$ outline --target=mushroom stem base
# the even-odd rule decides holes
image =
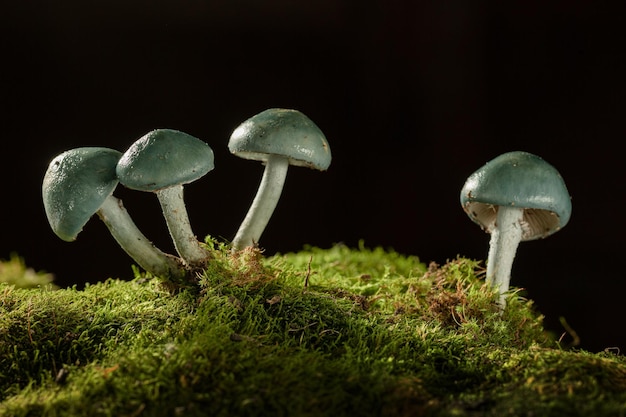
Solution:
[[[147,271],[157,276],[178,279],[184,278],[185,274],[183,267],[177,258],[164,253],[154,246],[141,232],[137,227],[119,199],[111,195],[104,201],[97,214],[107,227],[114,238],[130,257],[140,266]]]
[[[516,253],[517,248],[522,238],[523,230],[522,226],[524,209],[510,206],[500,206],[498,209],[495,227],[491,232],[490,246],[487,263],[486,283],[498,290],[500,297],[499,303],[503,308],[506,303],[506,298],[505,294],[509,289],[509,285],[513,261]]]

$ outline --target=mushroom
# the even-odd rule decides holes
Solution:
[[[460,198],[461,205],[469,217],[491,235],[487,264],[486,282],[499,291],[501,308],[505,306],[506,300],[505,294],[509,288],[510,275],[516,251],[520,242],[544,238],[558,231],[568,223],[571,213],[571,199],[562,177],[554,167],[536,155],[520,151],[515,151],[500,155],[486,164],[469,176],[461,191]]]
[[[116,174],[121,184],[131,189],[155,193],[160,203],[165,220],[176,250],[186,264],[194,267],[203,265],[208,260],[208,252],[200,244],[192,231],[183,197],[183,185],[199,179],[214,168],[214,158],[212,149],[204,142],[183,132],[169,129],[157,129],[148,133],[133,143],[121,157],[117,165]]]
[[[54,233],[62,239],[69,242],[74,241],[90,218],[96,213],[103,221],[116,241],[139,266],[157,276],[181,278],[185,275],[182,263],[178,258],[161,252],[141,233],[123,206],[122,201],[111,195],[119,182],[114,171],[122,152],[113,149],[98,147],[84,147],[66,151],[58,155],[51,161],[43,179],[42,194],[44,208],[50,225]]]
[[[289,165],[302,166],[323,171],[329,167],[331,160],[331,151],[324,134],[307,116],[297,110],[272,108],[255,115],[238,126],[231,135],[228,146],[231,153],[239,157],[263,162],[265,167],[259,188],[246,216],[240,226],[232,243],[233,249],[237,250],[256,245],[274,211],[282,192]]]

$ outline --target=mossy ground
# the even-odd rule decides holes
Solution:
[[[386,250],[336,246],[329,249],[307,248],[299,253],[266,257],[251,249],[233,255],[223,245],[208,241],[217,255],[196,286],[171,292],[158,280],[138,275],[133,281],[109,280],[78,289],[26,288],[0,283],[0,416],[348,416],[576,416],[626,416],[626,358],[615,354],[567,350],[543,330],[541,318],[529,301],[515,295],[501,314],[494,294],[482,284],[482,269],[478,261],[459,258],[440,266],[423,264],[417,257],[408,257]]]

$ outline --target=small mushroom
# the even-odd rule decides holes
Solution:
[[[94,214],[98,214],[120,246],[143,268],[155,275],[165,277],[180,278],[184,276],[183,266],[179,259],[160,251],[140,232],[123,206],[122,201],[111,195],[118,184],[115,169],[121,153],[113,149],[97,147],[84,147],[69,150],[58,155],[51,161],[43,179],[42,194],[44,208],[50,225],[55,234],[65,241],[74,241],[85,225]]]
[[[527,241],[546,237],[558,231],[568,223],[571,213],[571,199],[562,177],[554,167],[536,155],[520,151],[504,153],[492,160],[469,176],[461,191],[460,198],[461,205],[469,217],[491,235],[487,264],[486,282],[498,290],[500,294],[500,305],[504,308],[506,300],[505,294],[508,290],[512,265],[518,245],[522,241]]]
[[[214,168],[214,158],[212,149],[204,142],[183,132],[169,129],[158,129],[150,132],[133,143],[121,157],[117,165],[116,172],[120,183],[131,189],[155,193],[160,203],[175,248],[186,264],[194,267],[203,265],[208,260],[208,252],[201,246],[192,230],[183,197],[183,185],[199,179]]]
[[[329,167],[331,160],[331,151],[324,134],[307,116],[297,110],[273,108],[264,111],[245,121],[233,131],[228,144],[230,152],[239,157],[263,162],[265,167],[259,188],[246,216],[240,226],[232,243],[235,250],[256,245],[274,211],[282,192],[289,165],[302,166],[324,171]]]

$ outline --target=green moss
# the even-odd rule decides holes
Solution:
[[[0,283],[0,416],[253,416],[272,415],[329,416],[442,416],[573,415],[626,416],[626,361],[623,356],[562,349],[542,328],[542,319],[529,300],[513,296],[503,314],[499,312],[495,294],[483,285],[480,262],[459,257],[443,265],[425,265],[416,257],[406,257],[389,250],[336,246],[329,249],[305,248],[302,252],[265,258],[253,249],[232,254],[224,245],[209,241],[215,257],[196,288],[169,290],[162,282],[139,275],[131,282],[113,280],[86,286],[84,290],[39,288],[23,289]]]
[[[0,282],[11,284],[18,288],[32,288],[47,285],[52,285],[53,275],[42,271],[34,271],[33,269],[26,266],[24,260],[15,254],[12,254],[9,260],[0,260]]]

